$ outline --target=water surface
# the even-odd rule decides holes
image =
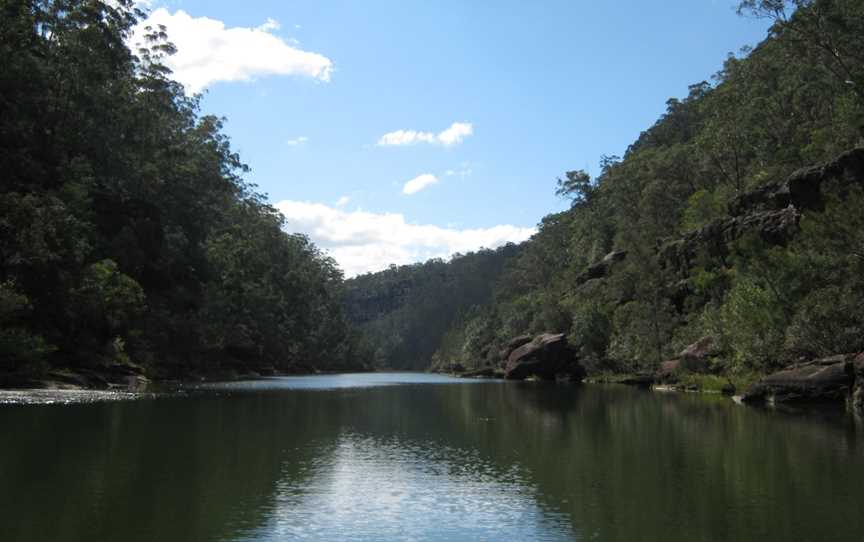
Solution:
[[[123,401],[86,400],[76,404],[0,405],[0,541],[58,541],[495,540],[715,540],[860,541],[864,532],[864,431],[854,418],[838,411],[789,414],[743,407],[718,397],[650,393],[616,386],[560,386],[534,383],[458,380],[439,376],[391,373],[280,378],[201,386]]]

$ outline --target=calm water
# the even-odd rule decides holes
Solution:
[[[481,540],[846,541],[864,541],[864,427],[842,412],[791,414],[741,407],[721,398],[653,393],[613,386],[564,386],[455,380],[429,375],[379,374],[284,378],[210,386],[181,393],[129,400],[124,396],[72,396],[74,404],[0,405],[0,541],[70,541]]]

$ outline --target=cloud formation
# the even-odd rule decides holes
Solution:
[[[411,195],[416,193],[431,185],[439,183],[437,177],[431,174],[423,174],[406,182],[403,187],[402,193],[406,195]]]
[[[397,130],[383,135],[377,142],[377,146],[403,146],[421,143],[436,144],[446,146],[452,146],[460,143],[467,137],[473,134],[473,125],[470,123],[454,122],[451,126],[437,134],[430,132],[424,132],[412,130]]]
[[[260,76],[273,75],[291,75],[308,77],[322,81],[329,81],[333,68],[332,61],[319,53],[304,51],[293,46],[270,32],[279,29],[279,22],[269,18],[261,25],[255,28],[239,27],[226,28],[225,24],[221,21],[205,17],[193,17],[180,9],[173,14],[164,8],[158,8],[137,26],[130,41],[133,49],[137,49],[136,44],[144,43],[145,26],[165,25],[169,39],[177,48],[177,54],[167,58],[165,63],[174,73],[173,77],[185,86],[188,92],[196,93],[217,82],[250,81]]]
[[[288,231],[306,234],[317,245],[328,252],[339,264],[348,276],[377,271],[387,268],[391,264],[402,265],[426,260],[432,258],[448,258],[457,253],[465,253],[483,248],[496,248],[510,242],[518,243],[527,239],[536,232],[536,228],[523,228],[511,225],[499,225],[488,228],[469,229],[445,228],[433,225],[422,225],[407,223],[403,215],[398,213],[374,213],[358,210],[350,212],[316,203],[285,200],[274,205],[286,216]]]
[[[286,144],[290,146],[298,146],[303,144],[308,141],[308,137],[304,136],[300,136],[294,139],[290,139],[286,141]]]

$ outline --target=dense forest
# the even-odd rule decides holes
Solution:
[[[385,270],[344,281],[338,266],[303,236],[285,232],[284,219],[243,175],[248,171],[223,132],[224,119],[201,113],[199,96],[188,96],[163,64],[175,52],[164,27],[148,28],[145,42],[128,47],[134,26],[145,16],[131,0],[0,0],[0,172],[0,371],[7,375],[37,376],[61,369],[92,371],[125,365],[162,377],[221,372],[334,370],[380,368],[475,370],[494,366],[513,337],[544,332],[565,333],[585,366],[594,373],[652,371],[684,347],[708,336],[713,340],[710,371],[720,374],[760,374],[805,357],[864,351],[864,150],[864,3],[852,0],[746,0],[739,5],[741,16],[772,18],[770,34],[759,46],[730,55],[712,79],[691,85],[683,98],[667,100],[665,113],[619,156],[602,156],[599,175],[570,170],[557,180],[557,193],[571,202],[569,210],[544,217],[534,238],[522,244]]]
[[[520,252],[520,246],[508,244],[496,250],[483,250],[465,255],[456,255],[449,263],[436,258],[423,263],[390,268],[382,272],[366,274],[347,281],[342,290],[342,299],[347,316],[364,339],[363,345],[369,361],[374,367],[422,370],[428,369],[429,361],[440,345],[442,336],[479,307],[491,302],[494,288],[508,262]]]
[[[347,281],[348,307],[378,347],[377,359],[385,364],[474,369],[498,364],[501,349],[515,336],[545,332],[565,332],[590,372],[651,372],[683,348],[706,336],[713,340],[710,372],[721,374],[761,374],[804,357],[864,351],[864,164],[864,2],[858,0],[748,0],[739,5],[740,16],[772,18],[769,36],[757,46],[729,56],[711,80],[692,84],[684,98],[668,100],[665,114],[630,145],[623,157],[603,156],[598,176],[570,170],[557,181],[557,193],[572,202],[569,210],[544,217],[535,237],[500,256],[504,267],[481,275],[459,271],[469,258],[489,258],[481,254],[422,266],[408,266]],[[378,311],[357,316],[358,298]],[[448,305],[455,308],[444,317],[436,315]]]
[[[198,96],[188,97],[163,63],[175,51],[163,28],[148,28],[147,40],[132,51],[127,45],[134,25],[144,17],[131,0],[0,0],[0,226],[0,369],[4,374],[37,375],[60,369],[92,370],[140,366],[154,374],[170,376],[217,371],[339,369],[359,366],[356,344],[336,297],[343,276],[337,266],[304,237],[283,232],[284,219],[242,176],[247,170],[222,131],[223,119],[200,113]]]

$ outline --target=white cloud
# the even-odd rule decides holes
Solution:
[[[431,185],[439,183],[437,177],[431,174],[423,174],[406,182],[403,187],[402,194],[411,195],[416,193]]]
[[[188,92],[195,93],[216,82],[250,81],[259,76],[274,75],[293,75],[309,77],[322,81],[329,81],[333,68],[332,61],[319,53],[304,51],[292,46],[270,32],[279,29],[279,23],[271,18],[256,28],[238,27],[227,28],[222,21],[204,17],[194,18],[180,9],[172,15],[166,8],[158,8],[136,27],[131,40],[133,50],[138,48],[135,44],[143,42],[144,26],[165,25],[170,39],[177,48],[177,53],[166,59],[166,65],[173,70],[175,79],[184,84]]]
[[[268,17],[264,24],[257,27],[256,30],[262,32],[270,32],[275,30],[279,30],[281,27],[280,23],[274,19]]]
[[[460,143],[465,137],[472,135],[473,131],[473,126],[469,123],[461,123],[455,122],[450,127],[438,134],[437,139],[446,146]]]
[[[349,203],[351,197],[347,196],[342,196],[335,202],[335,206],[338,207],[343,207]]]
[[[275,205],[287,218],[286,228],[292,232],[305,233],[317,245],[328,252],[339,264],[348,276],[385,269],[391,264],[402,265],[434,258],[448,258],[457,253],[464,253],[483,248],[496,248],[510,242],[518,243],[527,239],[537,231],[533,228],[523,228],[511,225],[499,225],[488,228],[468,229],[445,228],[433,225],[422,225],[407,223],[403,215],[398,213],[373,213],[360,210],[349,212],[322,204],[285,200]]]
[[[467,137],[473,134],[473,125],[470,123],[454,122],[451,126],[437,134],[430,132],[424,132],[412,130],[398,130],[384,134],[377,142],[377,146],[402,146],[420,143],[438,144],[446,146],[452,146],[460,143]]]
[[[470,176],[473,172],[466,162],[458,169],[449,169],[445,171],[445,175],[449,177],[450,176],[458,176],[464,178]]]
[[[306,142],[308,141],[308,137],[304,136],[301,136],[294,139],[290,139],[286,141],[286,144],[290,146],[296,146],[301,145]]]

